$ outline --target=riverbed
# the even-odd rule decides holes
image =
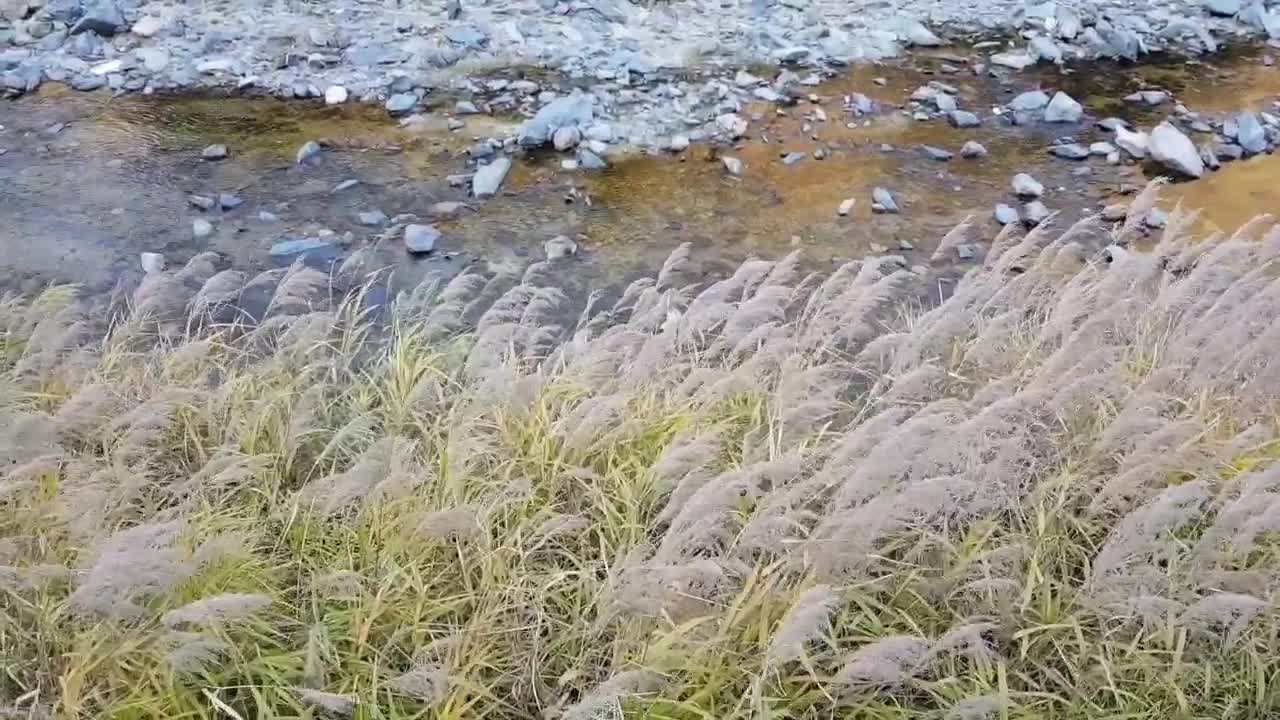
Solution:
[[[919,54],[892,63],[852,67],[811,87],[812,96],[789,108],[763,103],[742,109],[752,128],[735,146],[695,144],[682,152],[619,152],[603,172],[563,168],[564,156],[549,150],[519,154],[498,196],[480,201],[449,177],[470,172],[467,148],[478,140],[509,135],[522,118],[471,114],[460,129],[450,129],[444,112],[425,113],[406,124],[388,116],[381,106],[213,96],[112,96],[106,92],[78,93],[52,86],[0,106],[0,262],[8,290],[71,281],[101,291],[140,276],[139,253],[161,252],[172,266],[200,252],[217,251],[227,265],[253,271],[272,267],[268,249],[282,238],[321,236],[332,239],[341,255],[372,244],[403,275],[454,271],[471,263],[526,263],[542,257],[544,241],[561,234],[577,241],[580,253],[562,265],[566,277],[588,286],[614,285],[655,268],[674,247],[688,241],[705,273],[716,274],[751,256],[776,257],[798,248],[815,270],[871,254],[900,253],[911,263],[963,266],[970,258],[929,259],[941,235],[966,217],[976,220],[978,246],[1000,230],[991,213],[996,202],[1020,207],[1009,187],[1014,173],[1030,173],[1047,188],[1042,200],[1063,225],[1131,195],[1154,173],[1139,164],[1057,160],[1045,149],[1064,134],[1083,144],[1108,138],[1092,121],[1114,115],[1150,127],[1180,102],[1195,112],[1270,110],[1280,91],[1280,74],[1259,50],[1236,51],[1205,62],[1159,57],[1138,66],[1049,67],[1005,77],[973,72],[959,49]],[[1165,203],[1202,209],[1204,227],[1229,229],[1278,205],[1280,163],[1266,154],[1167,189]],[[1036,88],[1067,90],[1085,105],[1089,120],[1076,125],[1010,124],[993,112],[1015,94]],[[944,119],[915,120],[907,106],[911,92],[933,80],[952,86],[961,105],[985,116],[980,128],[956,129]],[[380,228],[361,225],[358,214],[376,210],[390,218],[411,213],[444,233],[430,257],[412,257]],[[1120,99],[1135,88],[1165,88],[1174,98],[1160,107],[1135,106]],[[881,110],[861,118],[843,112],[843,98],[861,92],[878,103]],[[217,197],[225,192],[243,201],[234,208],[204,211],[192,206],[190,195]],[[896,214],[872,212],[874,187],[889,189],[901,210]],[[294,154],[309,139],[325,145],[319,163],[299,167]],[[985,146],[987,156],[968,160],[957,154],[967,140]],[[431,217],[434,204],[453,201],[465,205],[450,217]],[[226,144],[229,158],[206,161],[200,151],[210,144]],[[946,163],[925,156],[923,144],[957,153]],[[208,220],[213,230],[206,238],[192,235],[195,219]],[[725,172],[726,155],[743,163],[740,177]],[[836,213],[845,200],[854,201],[847,216]]]

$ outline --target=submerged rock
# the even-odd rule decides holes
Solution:
[[[895,199],[889,191],[882,187],[875,187],[872,193],[873,203],[872,208],[874,212],[882,213],[895,214],[901,212]]]
[[[1049,148],[1049,152],[1056,157],[1069,160],[1083,160],[1090,156],[1090,149],[1079,143],[1065,143],[1053,145]]]
[[[928,158],[937,161],[947,161],[953,158],[953,153],[947,150],[926,144],[920,146],[923,151]]]
[[[406,249],[411,253],[426,253],[431,252],[442,235],[433,225],[425,224],[407,224],[403,232],[403,239]]]
[[[323,149],[317,141],[308,141],[298,149],[296,156],[296,164],[301,165],[317,162]]]
[[[960,153],[961,157],[967,159],[979,159],[987,156],[988,152],[986,148],[981,143],[971,140],[965,143],[961,148]]]

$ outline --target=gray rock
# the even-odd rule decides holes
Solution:
[[[455,103],[454,112],[457,115],[470,115],[477,114],[480,112],[476,105],[471,101],[459,101]]]
[[[1241,4],[1240,0],[1202,0],[1202,6],[1209,14],[1222,17],[1231,17],[1241,13]]]
[[[995,221],[1002,226],[1020,222],[1020,215],[1016,209],[1006,204],[1001,203],[996,205],[993,214]]]
[[[214,161],[224,159],[228,157],[228,150],[225,144],[216,144],[205,147],[200,156],[205,160]]]
[[[1021,93],[1012,99],[1007,106],[1010,109],[1016,111],[1032,112],[1040,110],[1044,108],[1049,104],[1050,100],[1049,96],[1041,90],[1035,90]]]
[[[785,99],[781,94],[769,87],[759,87],[752,91],[753,97],[764,102],[777,103],[782,103]]]
[[[258,214],[258,220],[262,222],[274,223],[279,221],[279,217],[275,214],[265,210],[260,210]]]
[[[1079,143],[1064,143],[1050,146],[1049,152],[1056,157],[1069,160],[1083,160],[1090,156],[1090,149]]]
[[[300,147],[296,154],[296,164],[301,165],[313,163],[318,161],[321,155],[322,149],[319,143],[315,141],[308,141]]]
[[[900,209],[895,199],[889,191],[882,187],[874,187],[872,193],[873,204],[872,206],[873,212],[893,214],[898,214]]]
[[[362,211],[357,214],[357,221],[360,225],[367,226],[379,226],[386,223],[388,219],[387,215],[380,210],[376,209],[369,211]]]
[[[925,155],[930,159],[944,162],[953,158],[953,153],[944,149],[925,144],[920,146]]]
[[[466,204],[454,201],[441,201],[431,205],[428,212],[433,218],[445,219],[455,217],[468,207]]]
[[[1114,132],[1121,128],[1127,130],[1130,126],[1126,120],[1116,117],[1109,117],[1098,121],[1097,126],[1102,129],[1110,132]]]
[[[133,25],[131,31],[138,36],[148,38],[152,37],[159,33],[163,28],[164,24],[162,18],[152,15],[146,15],[136,21]]]
[[[958,110],[958,106],[956,100],[951,95],[944,92],[935,92],[931,99],[937,110],[942,113],[951,113]]]
[[[1124,98],[1127,102],[1141,104],[1154,107],[1163,103],[1169,100],[1169,94],[1160,90],[1145,90],[1132,93]]]
[[[1159,229],[1164,228],[1168,221],[1168,216],[1166,212],[1159,208],[1152,208],[1143,218],[1143,224],[1152,229]]]
[[[608,167],[608,164],[602,157],[586,147],[580,147],[577,152],[577,160],[581,169],[588,170],[602,170]]]
[[[385,103],[385,108],[387,112],[393,115],[402,115],[411,111],[416,106],[418,99],[413,93],[399,93],[390,96]]]
[[[431,252],[442,235],[434,226],[427,224],[407,224],[403,232],[403,239],[406,249],[411,253],[427,253]]]
[[[687,149],[690,144],[690,140],[688,136],[683,134],[672,135],[669,144],[669,149],[673,152],[681,152]]]
[[[735,113],[727,113],[717,116],[715,121],[717,128],[731,139],[736,139],[743,136],[746,132],[748,127],[748,121]]]
[[[1220,143],[1215,145],[1214,149],[1215,155],[1218,160],[1225,162],[1235,161],[1241,159],[1244,155],[1243,148],[1236,144],[1232,143]]]
[[[240,196],[230,193],[220,193],[218,197],[218,205],[224,210],[231,210],[236,208],[243,204],[243,200]]]
[[[578,251],[578,246],[576,242],[563,234],[552,238],[544,243],[544,251],[548,260],[552,261],[565,259],[576,255]]]
[[[1034,57],[1038,60],[1055,64],[1063,64],[1063,52],[1053,40],[1047,37],[1041,36],[1031,38],[1028,49],[1028,54]]]
[[[1212,170],[1217,170],[1222,166],[1212,145],[1206,143],[1199,147],[1198,151],[1202,161],[1207,169]]]
[[[452,25],[445,29],[444,34],[449,41],[468,49],[479,49],[488,43],[488,36],[475,25]]]
[[[980,159],[986,157],[988,153],[987,149],[981,143],[971,140],[964,143],[960,151],[960,157],[967,159]]]
[[[1091,155],[1103,157],[1109,156],[1116,151],[1116,147],[1110,143],[1105,141],[1101,142],[1094,142],[1089,145],[1089,151]]]
[[[1024,206],[1023,211],[1024,224],[1028,227],[1035,227],[1048,218],[1051,213],[1045,205],[1040,201],[1036,200],[1028,203]]]
[[[1071,123],[1078,122],[1084,113],[1081,104],[1062,91],[1058,91],[1044,109],[1044,121],[1052,123]]]
[[[808,153],[802,152],[789,152],[782,157],[782,163],[785,165],[790,166],[800,162],[808,157]]]
[[[518,142],[527,148],[540,146],[551,140],[555,131],[563,127],[582,127],[590,124],[594,117],[593,98],[590,94],[575,94],[554,100],[543,107],[530,119],[522,123],[517,133]]]
[[[1044,192],[1044,186],[1034,178],[1028,174],[1024,173],[1018,173],[1012,178],[1011,185],[1013,191],[1017,196],[1027,198],[1038,198],[1042,196]]]
[[[1263,152],[1267,149],[1267,140],[1266,133],[1257,115],[1252,112],[1242,112],[1235,117],[1236,128],[1235,139],[1247,155],[1253,155]]]
[[[957,128],[970,128],[979,126],[981,123],[977,115],[969,111],[955,110],[949,114],[948,118],[951,125]]]
[[[347,49],[345,56],[348,62],[355,66],[364,67],[399,63],[406,57],[405,53],[384,45],[373,45],[351,48]]]
[[[1056,8],[1057,30],[1058,37],[1068,41],[1073,40],[1079,35],[1083,27],[1082,21],[1076,11],[1066,5],[1061,5]]]
[[[556,150],[561,152],[569,150],[577,146],[581,140],[581,133],[576,126],[565,126],[557,129],[553,135],[553,145]]]
[[[478,167],[472,180],[472,192],[476,198],[491,197],[497,193],[510,169],[513,161],[508,157],[503,156],[494,159],[486,165]]]
[[[360,181],[354,178],[350,178],[342,181],[336,185],[334,187],[331,191],[332,195],[338,193],[359,185]]]
[[[614,141],[615,137],[613,128],[610,124],[597,122],[587,127],[583,134],[589,140],[608,143]]]
[[[998,53],[989,57],[992,64],[1017,70],[1022,70],[1030,66],[1035,64],[1036,60],[1033,56],[1025,52],[1008,52],[1004,53]]]
[[[1142,159],[1146,157],[1148,150],[1149,138],[1146,132],[1130,131],[1122,127],[1117,127],[1115,131],[1115,144],[1135,159]]]
[[[338,105],[347,102],[349,95],[348,89],[340,85],[334,85],[326,88],[324,95],[326,105]]]
[[[188,203],[195,208],[205,211],[213,209],[216,203],[215,199],[211,197],[193,194],[193,195],[188,196]]]
[[[142,252],[140,256],[141,267],[145,273],[150,274],[162,272],[166,267],[166,262],[163,254],[150,252]]]
[[[908,22],[902,34],[904,40],[911,45],[923,47],[935,47],[943,45],[944,41],[919,21]]]
[[[1194,145],[1188,137],[1177,128],[1166,121],[1159,124],[1150,133],[1148,150],[1151,158],[1165,167],[1179,174],[1195,178],[1202,177],[1204,170],[1204,166]]]
[[[278,260],[291,260],[299,256],[305,256],[318,254],[327,255],[335,249],[331,242],[314,237],[307,238],[283,239],[278,241],[271,246],[269,253],[272,258]]]
[[[723,165],[725,169],[730,175],[737,176],[742,176],[744,168],[742,161],[736,158],[728,156],[723,156],[721,159]]]
[[[213,233],[213,226],[209,221],[197,218],[192,221],[192,234],[193,238],[198,240],[206,238]]]
[[[159,73],[169,66],[170,56],[166,50],[159,48],[139,48],[134,54],[136,60],[149,72],[153,74]]]
[[[961,260],[970,260],[975,258],[977,254],[977,249],[974,245],[965,243],[955,246],[957,257]]]
[[[94,0],[85,6],[84,13],[80,18],[70,29],[70,35],[76,35],[88,31],[92,31],[102,36],[112,36],[126,28],[126,22],[120,9],[113,0]]]

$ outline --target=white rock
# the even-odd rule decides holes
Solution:
[[[298,149],[296,156],[296,164],[302,165],[318,159],[322,149],[318,142],[314,141],[308,141]]]
[[[324,95],[326,105],[338,105],[347,102],[349,97],[349,93],[347,89],[340,85],[334,85],[327,88]]]
[[[734,113],[728,113],[717,116],[716,120],[716,124],[719,129],[733,139],[741,138],[746,132],[748,128],[748,121]]]
[[[472,180],[472,187],[473,193],[477,198],[490,197],[497,193],[512,165],[511,158],[503,156],[495,159],[486,165],[478,167]]]
[[[101,76],[120,72],[123,67],[123,62],[117,59],[99,64],[91,68],[90,72],[94,75]]]
[[[837,210],[837,214],[840,216],[848,216],[852,211],[856,204],[856,198],[847,198],[840,203]]]
[[[544,243],[544,251],[548,260],[558,260],[576,255],[578,248],[577,243],[568,237],[563,235],[559,235],[550,239]]]
[[[742,161],[736,158],[728,156],[723,156],[721,159],[724,167],[729,174],[735,176],[741,176],[743,172],[744,168]]]
[[[203,239],[212,234],[213,230],[212,224],[206,220],[197,218],[192,221],[192,234],[194,239]]]
[[[140,255],[141,268],[148,274],[162,272],[166,267],[165,257],[161,253],[143,252]]]
[[[1036,59],[1029,54],[1024,52],[1010,52],[992,55],[990,59],[991,63],[1016,70],[1022,70],[1036,63]]]
[[[1024,197],[1037,198],[1042,196],[1044,192],[1044,186],[1034,178],[1028,174],[1024,173],[1018,173],[1012,178],[1011,185],[1013,192],[1020,197]]]
[[[137,36],[149,38],[154,36],[160,32],[164,25],[163,20],[157,16],[147,15],[139,19],[132,27],[132,32]]]
[[[412,253],[424,253],[431,252],[442,235],[434,226],[427,224],[410,224],[405,226],[403,234],[403,239],[407,250]]]
[[[687,149],[690,144],[690,140],[688,136],[683,134],[679,134],[672,136],[669,147],[674,152],[681,152]]]
[[[1053,97],[1044,110],[1044,121],[1052,123],[1073,123],[1078,121],[1083,114],[1083,106],[1064,92],[1059,91]]]
[[[1117,127],[1115,131],[1115,144],[1135,159],[1142,159],[1147,156],[1149,140],[1147,133],[1138,131],[1130,131],[1122,127]]]
[[[569,150],[577,146],[581,139],[581,133],[577,127],[573,126],[559,127],[554,133],[552,140],[554,146],[556,150],[561,152]]]
[[[1159,124],[1150,134],[1148,148],[1151,158],[1173,171],[1189,177],[1198,178],[1204,174],[1204,164],[1191,140],[1177,128],[1166,121]]]

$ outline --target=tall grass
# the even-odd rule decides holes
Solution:
[[[702,288],[686,285],[687,248],[678,249],[656,278],[634,283],[612,308],[589,307],[572,323],[548,267],[470,274],[403,294],[389,315],[370,315],[359,256],[329,277],[300,267],[247,280],[201,257],[107,306],[91,306],[67,287],[3,303],[0,462],[0,716],[84,718],[1157,718],[1264,718],[1280,714],[1280,626],[1275,607],[1280,555],[1280,474],[1276,400],[1280,393],[1280,231],[1260,220],[1231,237],[1189,241],[1186,218],[1176,214],[1151,252],[1099,251],[1133,232],[1085,221],[1063,232],[1005,230],[946,302],[927,310],[914,303],[930,280],[893,256],[853,262],[824,277],[799,277],[796,259],[745,262],[733,276]],[[227,323],[247,292],[270,296],[261,323]]]

